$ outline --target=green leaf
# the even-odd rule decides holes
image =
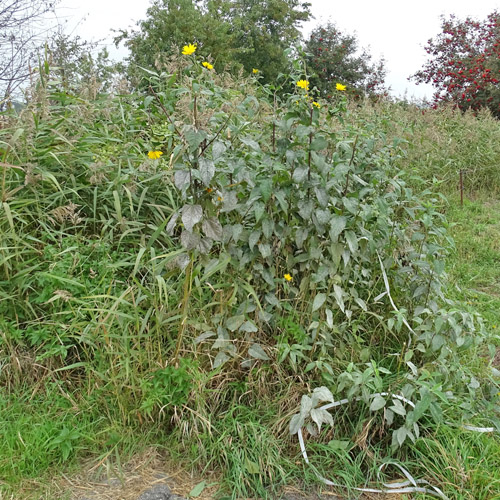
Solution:
[[[352,254],[356,253],[358,249],[358,241],[356,236],[353,231],[348,231],[345,233],[345,237],[348,244],[350,250]]]
[[[326,294],[322,293],[320,293],[316,295],[313,301],[312,309],[312,313],[313,312],[317,311],[325,302],[326,300]]]
[[[202,131],[195,131],[193,127],[188,130],[184,130],[184,136],[190,147],[190,152],[194,152],[207,137],[206,133]]]
[[[268,360],[270,359],[263,349],[260,345],[260,344],[255,343],[249,348],[248,353],[251,357],[262,360]]]
[[[195,248],[200,244],[201,238],[199,234],[190,232],[191,231],[184,230],[181,234],[181,243],[183,247],[187,250],[191,250]]]
[[[337,242],[339,236],[346,227],[347,218],[343,216],[334,216],[330,220],[330,230],[329,234],[332,242]]]
[[[226,151],[227,149],[224,143],[223,143],[219,141],[215,141],[213,144],[212,149],[212,156],[214,161],[216,161],[220,159]]]
[[[260,152],[261,150],[260,146],[259,145],[255,140],[248,138],[240,138],[241,142],[246,145],[248,146],[255,151]]]
[[[181,218],[184,225],[187,231],[192,232],[194,225],[198,223],[202,219],[203,211],[201,205],[184,205],[181,210]]]
[[[311,145],[311,150],[314,151],[318,151],[327,148],[328,144],[328,142],[325,137],[321,136],[316,136],[312,142]]]
[[[260,472],[260,468],[258,464],[252,461],[246,457],[245,460],[245,467],[247,471],[251,474],[259,474]]]
[[[203,221],[202,225],[202,229],[205,235],[210,238],[216,241],[222,241],[223,237],[223,229],[219,221],[216,217],[209,217]]]
[[[370,406],[370,411],[375,411],[379,410],[385,406],[386,402],[386,401],[382,396],[378,395],[374,397]]]
[[[262,195],[262,199],[266,202],[271,198],[273,186],[272,179],[266,179],[262,181],[261,180],[259,187],[260,191]]]
[[[238,316],[233,316],[227,319],[226,322],[226,327],[231,331],[235,331],[242,325],[245,320],[245,316],[243,315],[236,315]]]
[[[215,173],[215,165],[213,161],[204,158],[200,158],[199,161],[200,178],[204,185],[207,186],[209,185]]]
[[[189,492],[188,497],[192,498],[196,498],[197,497],[203,492],[206,487],[206,481],[204,480],[199,483]]]

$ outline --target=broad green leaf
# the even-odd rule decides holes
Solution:
[[[317,408],[319,409],[312,409],[310,413],[310,416],[312,420],[316,423],[318,427],[318,431],[321,431],[321,427],[323,423],[327,423],[333,426],[333,418],[331,414],[326,410]]]
[[[272,194],[273,184],[271,179],[260,180],[259,188],[262,196],[263,201],[267,203],[271,197]]]
[[[254,333],[258,331],[258,329],[256,325],[251,321],[248,320],[244,322],[239,329],[239,331],[249,333]]]
[[[317,311],[325,302],[326,300],[326,294],[324,293],[318,293],[313,300],[312,311],[313,312]]]
[[[243,315],[236,315],[238,316],[233,316],[227,319],[226,322],[226,327],[231,331],[235,331],[242,325],[245,320],[245,316]]]
[[[196,498],[197,497],[202,493],[206,486],[206,481],[204,480],[199,483],[189,492],[188,497],[192,498]]]
[[[183,223],[186,230],[192,232],[194,225],[198,223],[202,219],[203,211],[201,205],[184,205],[181,210],[181,218]]]
[[[347,218],[343,216],[333,216],[330,220],[330,230],[329,234],[332,242],[337,242],[339,236],[346,227]]]
[[[385,406],[386,402],[386,401],[382,396],[378,395],[373,398],[373,399],[370,406],[370,411],[375,411],[379,410]]]
[[[227,149],[224,143],[223,143],[219,141],[215,141],[213,144],[212,149],[212,156],[214,161],[216,161],[220,159],[226,151]]]
[[[351,231],[347,231],[345,234],[345,238],[348,244],[350,250],[352,254],[356,254],[358,250],[358,241],[356,235]]]
[[[336,301],[340,308],[342,312],[345,312],[345,307],[343,299],[343,291],[341,287],[335,284],[334,287],[334,294]]]
[[[246,457],[245,460],[245,467],[247,471],[251,474],[259,474],[260,472],[260,468],[258,464],[256,462],[252,461]]]
[[[314,151],[318,151],[327,148],[328,144],[328,142],[324,136],[316,136],[312,142],[311,145],[311,150]]]
[[[263,349],[259,344],[255,343],[249,348],[248,353],[251,357],[262,360],[268,360],[270,359]]]
[[[216,241],[222,241],[223,235],[223,229],[219,221],[216,217],[209,217],[203,221],[202,225],[202,229],[205,235],[210,238]]]
[[[200,244],[201,238],[199,234],[190,232],[191,231],[184,230],[181,234],[181,243],[183,247],[187,250],[192,250],[194,249]]]
[[[222,351],[220,352],[219,352],[214,360],[213,364],[213,368],[215,369],[221,366],[231,358],[224,352]]]
[[[205,186],[209,185],[215,173],[215,165],[212,160],[208,160],[204,158],[199,158],[199,166],[200,176],[201,180]]]

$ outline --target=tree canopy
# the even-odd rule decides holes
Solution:
[[[309,68],[313,70],[315,75],[311,77],[311,82],[319,89],[322,96],[328,96],[335,88],[336,82],[347,86],[348,91],[354,95],[366,94],[383,91],[384,87],[385,70],[384,61],[372,62],[372,58],[366,49],[360,49],[356,35],[344,33],[334,24],[330,22],[314,29],[305,44]]]
[[[129,60],[132,67],[153,67],[160,68],[166,59],[178,53],[183,44],[197,43],[199,53],[211,58],[215,65],[222,68],[243,69],[248,72],[258,69],[265,81],[273,81],[279,73],[286,69],[287,62],[284,53],[285,49],[299,42],[301,38],[300,23],[310,18],[310,4],[298,0],[156,0],[147,12],[146,19],[138,22],[138,29],[130,32],[124,30],[115,40],[116,44],[123,40],[131,52]]]
[[[420,70],[412,77],[419,83],[431,83],[435,88],[434,100],[436,105],[442,102],[453,102],[462,110],[472,109],[489,108],[496,117],[500,117],[500,14],[495,10],[483,22],[467,17],[464,21],[452,16],[447,19],[442,17],[441,32],[436,37],[428,40],[426,49],[429,59]]]

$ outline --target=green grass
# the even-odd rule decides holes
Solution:
[[[457,298],[471,309],[479,312],[485,319],[492,330],[500,329],[500,200],[483,197],[475,200],[465,200],[463,207],[457,199],[452,199],[446,211],[448,219],[451,224],[450,231],[455,241],[456,248],[452,251],[447,264],[447,270]]]

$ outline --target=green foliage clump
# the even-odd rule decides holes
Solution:
[[[379,94],[385,91],[384,82],[386,72],[383,60],[373,63],[370,54],[365,50],[359,51],[358,42],[355,35],[343,33],[335,24],[329,23],[314,28],[304,46],[307,55],[307,62],[310,69],[316,74],[311,77],[311,81],[318,89],[324,98],[335,93],[337,83],[347,85],[349,93],[358,98],[367,95]]]
[[[9,388],[40,374],[24,365],[19,370],[8,361],[25,352],[34,354],[38,366],[93,395],[126,427],[161,421],[180,439],[179,447],[200,443],[207,458],[209,449],[225,450],[211,458],[214,464],[231,467],[231,488],[245,496],[253,489],[263,496],[275,476],[285,482],[286,472],[241,449],[248,434],[269,461],[275,461],[261,436],[284,443],[291,416],[302,406],[292,428],[303,423],[311,434],[331,419],[315,406],[331,397],[356,399],[363,410],[347,409],[348,419],[360,414],[373,429],[362,445],[377,447],[384,456],[404,458],[410,444],[451,416],[458,402],[467,419],[480,411],[493,420],[498,388],[483,375],[487,360],[472,367],[463,362],[468,350],[477,353],[487,333],[481,319],[448,299],[444,268],[450,242],[440,200],[431,190],[414,191],[415,180],[402,169],[405,142],[392,135],[387,114],[352,108],[341,91],[328,103],[309,90],[307,76],[295,61],[291,78],[262,86],[255,78],[237,79],[206,67],[196,53],[174,62],[170,74],[147,70],[146,93],[138,95],[96,95],[94,99],[61,92],[46,64],[29,105],[0,132],[2,167],[0,235],[0,309],[5,319],[0,326],[0,340],[7,368],[0,375]],[[67,459],[71,458],[73,435],[63,430],[54,444]],[[234,413],[235,407],[271,407],[277,420],[272,426],[267,411]],[[413,410],[380,393],[399,394],[415,402]],[[266,434],[255,421],[259,417],[268,423]],[[234,464],[242,463],[238,487]],[[317,442],[323,445],[328,433],[322,430]]]
[[[128,71],[135,85],[140,84],[141,74],[136,67],[149,68],[156,68],[161,71],[169,67],[170,59],[179,55],[179,46],[195,42],[198,46],[198,53],[211,60],[218,71],[227,68],[237,72],[242,69],[248,74],[256,68],[267,83],[273,82],[281,72],[286,72],[288,64],[284,50],[298,43],[301,37],[299,29],[300,23],[310,18],[310,4],[297,0],[240,0],[236,1],[220,0],[206,0],[199,2],[188,0],[156,0],[148,10],[146,19],[138,23],[138,30],[130,32],[124,31],[115,40],[116,44],[124,41],[130,52]]]

